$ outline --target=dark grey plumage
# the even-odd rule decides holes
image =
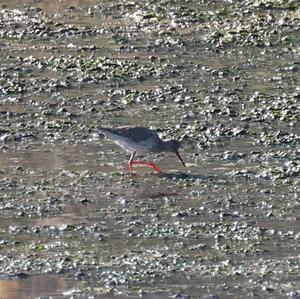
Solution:
[[[176,140],[172,140],[166,141],[161,140],[158,135],[155,131],[148,128],[143,127],[125,126],[127,127],[109,128],[100,128],[99,132],[113,141],[122,148],[126,151],[132,154],[138,155],[145,155],[152,152],[174,152],[180,160],[185,167],[185,165],[178,152],[180,146],[180,142]]]

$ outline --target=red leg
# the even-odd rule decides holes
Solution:
[[[131,169],[133,164],[138,165],[138,164],[141,165],[145,165],[149,167],[158,172],[161,172],[161,168],[153,162],[146,161],[142,161],[132,160],[130,164],[131,165]]]
[[[135,156],[136,152],[133,152],[131,155],[129,162],[128,160],[128,164],[129,172],[133,173],[131,172],[133,172],[133,168],[132,165],[134,164],[133,161],[133,160]]]
[[[129,161],[128,166],[129,172],[133,172],[133,169],[132,164],[134,163],[130,162]]]

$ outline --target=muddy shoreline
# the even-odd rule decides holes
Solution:
[[[118,298],[299,298],[300,232],[299,228],[300,160],[300,104],[300,6],[298,1],[273,0],[221,1],[100,1],[2,1],[0,14],[0,297],[12,299],[25,296]],[[127,125],[151,126],[165,139],[177,138],[183,142],[183,157],[189,167],[185,168],[170,154],[151,157],[164,169],[162,175],[155,175],[143,167],[133,176],[127,172],[126,153],[97,134],[97,127]]]

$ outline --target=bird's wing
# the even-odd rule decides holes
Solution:
[[[159,139],[159,138],[158,134],[154,131],[148,128],[140,127],[133,127],[128,126],[124,127],[120,127],[113,129],[104,128],[100,129],[100,133],[101,133],[109,138],[113,140],[118,137],[126,138],[133,142],[141,142],[146,140],[150,138]]]
[[[121,132],[129,138],[135,141],[136,142],[141,142],[149,139],[150,138],[156,139],[159,138],[156,132],[148,128],[142,127],[125,127],[123,128],[117,128],[122,131]]]

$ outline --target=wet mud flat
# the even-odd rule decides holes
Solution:
[[[300,298],[300,203],[300,148],[300,104],[300,6],[298,1],[176,1],[92,1],[2,1],[0,12],[0,292],[0,298],[23,298],[43,296],[59,298],[187,298]],[[183,142],[182,155],[188,167],[184,169],[173,155],[159,155],[152,157],[165,172],[157,176],[141,166],[134,175],[128,174],[125,154],[113,144],[97,135],[97,127],[128,124],[152,127],[164,138],[176,138]]]

